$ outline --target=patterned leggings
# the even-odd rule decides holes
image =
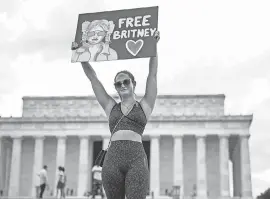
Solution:
[[[102,181],[107,198],[108,199],[125,199],[125,195],[129,199],[145,199],[147,195],[149,187],[149,172],[146,154],[142,143],[133,141],[125,140],[119,140],[115,141],[112,141],[104,160],[102,171]]]

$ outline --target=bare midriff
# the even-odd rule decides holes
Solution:
[[[111,141],[124,140],[128,140],[133,141],[142,142],[142,140],[141,135],[140,135],[137,133],[131,130],[120,130],[116,132],[112,135],[111,140]]]

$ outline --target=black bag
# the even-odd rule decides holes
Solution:
[[[107,152],[107,150],[104,150],[104,149],[100,151],[95,161],[95,165],[102,167],[103,165],[104,159]]]
[[[110,138],[109,144],[106,150],[102,149],[99,153],[95,161],[95,165],[102,167],[103,165],[103,164],[105,157],[106,154],[111,142],[111,138],[112,136]],[[111,136],[112,134],[113,136],[114,131],[119,123],[125,115],[123,115],[119,120],[115,126],[113,130]],[[131,108],[128,112],[127,114],[133,109]]]

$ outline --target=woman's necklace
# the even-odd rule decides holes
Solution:
[[[132,102],[134,103],[130,103],[132,104],[127,106],[125,104],[121,103],[122,105],[128,109],[136,103],[136,101]]]
[[[133,107],[136,103],[136,101],[134,101],[131,105],[127,106],[122,103],[120,104],[124,106],[127,111],[128,109],[127,113],[129,113],[131,108],[133,108]]]

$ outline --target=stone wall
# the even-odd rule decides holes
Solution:
[[[101,107],[94,96],[76,97],[23,97],[23,117],[45,117],[56,117],[79,116],[84,116],[82,117],[105,115],[105,114]],[[189,115],[210,116],[219,116],[224,115],[224,103],[225,95],[162,95],[157,97],[155,108],[152,115],[154,116],[157,115],[184,115],[191,116]],[[143,96],[139,96],[137,100],[139,101]],[[118,102],[119,100],[115,95],[114,97]]]

